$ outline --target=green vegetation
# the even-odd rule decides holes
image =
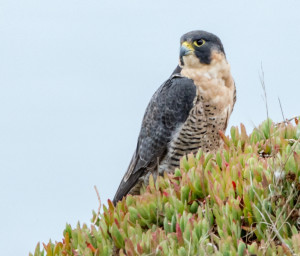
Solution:
[[[108,200],[108,206],[103,206],[103,213],[99,217],[95,212],[90,227],[85,224],[72,229],[69,224],[64,231],[64,238],[59,242],[44,244],[42,252],[38,243],[34,255],[85,255],[112,255],[114,250],[117,254],[130,256],[137,255],[295,255],[300,255],[300,125],[293,125],[288,122],[275,125],[269,119],[248,136],[242,124],[240,129],[235,127],[231,128],[231,138],[223,135],[224,147],[215,153],[204,153],[200,150],[195,157],[191,154],[181,160],[180,169],[176,169],[175,173],[158,178],[155,183],[152,178],[149,186],[144,189],[141,196],[128,196],[115,206]]]

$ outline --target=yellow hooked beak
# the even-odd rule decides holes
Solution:
[[[194,50],[194,48],[192,44],[189,42],[185,41],[181,44],[180,53],[180,57],[186,56],[191,54]]]

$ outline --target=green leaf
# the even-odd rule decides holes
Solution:
[[[120,232],[115,223],[113,223],[112,228],[112,237],[114,241],[116,246],[120,249],[120,248],[124,248],[125,243],[123,238]]]
[[[246,249],[246,244],[244,242],[240,241],[238,245],[238,254],[239,256],[243,256]]]

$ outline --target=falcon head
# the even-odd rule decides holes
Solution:
[[[221,40],[215,35],[205,31],[198,30],[192,31],[187,33],[182,36],[180,42],[181,46],[180,51],[180,62],[179,64],[181,68],[185,67],[196,68],[204,64],[210,64],[212,60],[214,53],[221,54],[225,57],[225,52]]]

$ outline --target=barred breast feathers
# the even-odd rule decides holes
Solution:
[[[219,130],[225,131],[231,113],[235,102],[235,85],[230,72],[230,66],[226,59],[224,54],[219,52],[212,52],[211,64],[203,64],[193,55],[184,56],[184,66],[182,66],[181,75],[190,79],[192,79],[197,89],[197,95],[193,103],[194,105],[185,123],[180,126],[174,132],[169,147],[168,153],[159,167],[159,172],[167,171],[168,172],[173,171],[174,167],[178,165],[180,157],[185,154],[202,148],[206,152],[216,150],[220,144]]]

